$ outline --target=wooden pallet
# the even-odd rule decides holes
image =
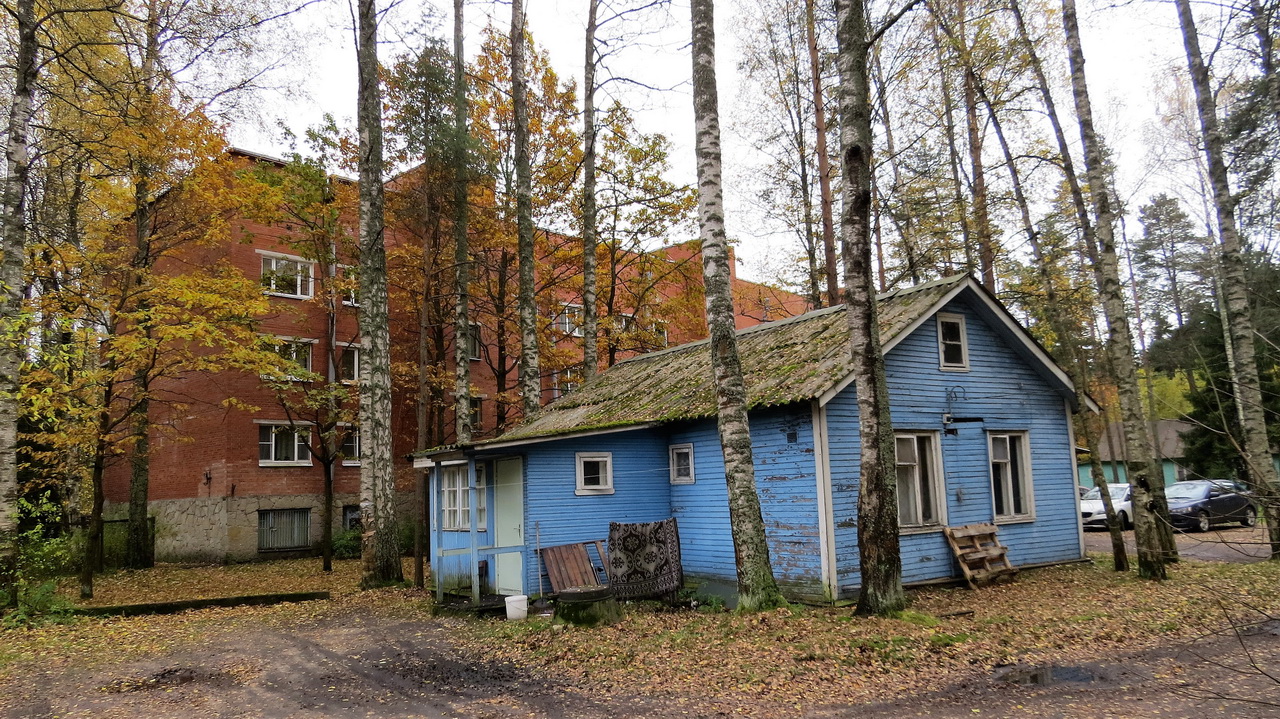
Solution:
[[[1009,563],[1006,547],[1000,544],[996,536],[998,528],[994,524],[984,523],[945,528],[945,534],[949,544],[958,561],[966,580],[971,588],[1000,581],[1011,580],[1018,570]]]
[[[603,546],[603,539],[595,541],[541,548],[542,560],[551,581],[553,592],[558,593],[570,588],[604,586],[608,583],[599,577],[604,567],[598,567],[592,562],[587,549],[588,545],[594,545],[598,556],[602,563],[607,563],[607,555]]]

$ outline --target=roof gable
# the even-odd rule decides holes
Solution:
[[[579,389],[547,406],[537,416],[493,440],[478,442],[476,446],[502,446],[562,436],[648,426],[664,422],[711,417],[717,413],[708,339],[624,360],[584,383]],[[846,314],[842,305],[737,331],[738,345],[751,409],[818,399],[825,403],[853,381]],[[963,295],[999,335],[1056,389],[1074,403],[1074,390],[1069,378],[996,299],[970,276],[958,275],[880,295],[877,299],[881,341],[886,353],[951,300]]]

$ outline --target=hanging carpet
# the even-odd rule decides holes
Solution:
[[[645,523],[621,523],[611,522],[608,543],[608,573],[615,597],[621,599],[672,595],[684,586],[678,531],[675,517],[657,522]]]

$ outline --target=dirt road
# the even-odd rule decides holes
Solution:
[[[1265,560],[1269,554],[1265,530],[1261,528],[1247,528],[1236,526],[1222,526],[1205,533],[1174,533],[1180,554],[1183,558],[1237,563],[1246,563]],[[1110,536],[1106,531],[1088,530],[1085,534],[1086,551],[1110,553],[1111,549]],[[1124,532],[1127,547],[1131,554],[1136,551],[1133,530]]]
[[[457,620],[388,621],[366,616],[346,615],[242,636],[229,634],[200,646],[117,666],[25,673],[0,686],[0,717],[11,719],[60,719],[145,717],[149,719],[276,719],[376,717],[425,719],[534,717],[538,718],[723,717],[738,713],[706,696],[629,696],[607,691],[607,676],[572,684],[512,665],[492,663],[464,656],[448,640]],[[805,707],[759,705],[753,715],[784,717],[1035,716],[1082,717],[1280,717],[1280,686],[1242,664],[1241,646],[1232,636],[1189,650],[1170,648],[1122,657],[1097,657],[1099,661],[1055,669],[1053,683],[1025,685],[999,678],[999,673],[1034,682],[1035,668],[1005,668],[992,673],[979,668],[927,694],[874,705],[830,706],[830,697],[812,697]],[[1280,626],[1259,631],[1242,640],[1260,666],[1276,666],[1280,659]],[[1214,691],[1252,700],[1244,703],[1213,696]]]

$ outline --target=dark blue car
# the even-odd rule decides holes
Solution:
[[[1225,480],[1196,480],[1178,482],[1165,488],[1172,526],[1185,531],[1209,531],[1213,525],[1223,523],[1238,523],[1245,527],[1255,526],[1257,519],[1257,510],[1247,491],[1237,483]]]

